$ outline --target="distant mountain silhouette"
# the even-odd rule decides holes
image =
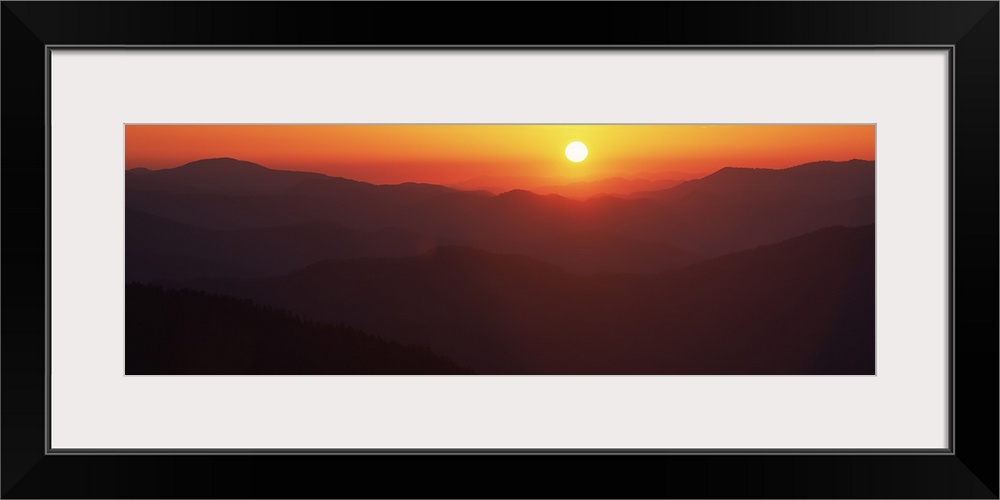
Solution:
[[[435,354],[425,347],[387,341],[341,325],[330,326],[302,320],[285,311],[257,305],[249,301],[188,290],[172,290],[129,283],[125,288],[125,375],[208,375],[377,374],[469,374],[473,372]]]
[[[448,184],[448,187],[465,191],[484,191],[495,195],[518,188],[526,189],[537,186],[566,184],[574,182],[562,177],[546,176],[513,176],[489,175],[487,176],[480,176],[460,182],[452,184]]]
[[[664,180],[628,179],[616,177],[587,181],[574,181],[563,178],[534,176],[482,176],[448,186],[457,189],[475,191],[485,191],[495,195],[520,188],[540,195],[555,194],[572,199],[585,199],[605,195],[625,195],[641,191],[661,190],[681,184],[682,180]]]
[[[362,224],[350,224],[357,229],[380,229],[408,213],[411,205],[455,190],[436,185],[412,183],[393,185],[378,185],[315,173],[272,170],[253,163],[224,158],[190,163],[180,167],[136,175],[126,171],[125,184],[125,207],[186,224],[216,229],[243,229],[291,225],[320,220],[349,223],[357,219]],[[391,221],[373,228],[366,221]]]
[[[607,195],[628,195],[636,192],[661,190],[676,186],[684,182],[680,180],[662,180],[652,181],[644,179],[627,179],[619,177],[615,177],[595,181],[577,182],[561,185],[544,185],[532,188],[531,191],[542,195],[555,194],[569,198],[584,199]]]
[[[781,240],[823,227],[836,225],[855,226],[875,223],[875,174],[874,161],[852,160],[844,162],[816,162],[781,170],[734,168],[726,167],[702,179],[689,181],[667,190],[632,194],[633,198],[656,200],[668,208],[649,219],[632,221],[641,231],[658,226],[656,235],[697,254],[714,256]]]
[[[670,189],[645,193],[626,199],[605,196],[582,201],[517,189],[495,196],[425,184],[378,185],[314,174],[274,171],[246,162],[212,160],[207,163],[196,162],[177,169],[126,175],[126,208],[188,225],[221,230],[246,230],[300,225],[322,221],[358,231],[400,230],[442,242],[459,243],[559,260],[560,264],[578,272],[641,272],[675,267],[693,259],[715,256],[781,240],[831,225],[855,226],[875,222],[875,179],[873,162],[822,162],[781,170],[723,169],[703,179],[687,182]],[[561,259],[570,250],[549,248],[549,242],[582,234],[604,234],[607,242],[619,238],[620,245],[582,253],[608,256],[604,266],[591,265],[601,259]],[[642,257],[635,242],[677,250],[658,260]],[[606,266],[613,261],[633,264],[617,267]],[[213,179],[198,184],[193,178]],[[209,173],[193,175],[206,167]]]
[[[809,163],[784,169],[743,168],[725,167],[703,178],[684,182],[672,188],[653,192],[634,192],[632,197],[648,197],[661,200],[676,200],[696,193],[715,195],[778,195],[801,199],[829,201],[851,199],[874,195],[875,179],[874,162],[856,159],[842,162],[826,161]]]
[[[186,191],[202,193],[237,194],[274,194],[307,180],[326,178],[321,174],[306,172],[272,170],[255,163],[228,158],[217,158],[194,161],[176,168],[162,170],[134,169],[126,171],[126,183],[130,189],[144,189],[166,191]]]
[[[681,269],[649,275],[615,274],[577,275],[536,259],[453,246],[438,248],[416,258],[327,260],[283,276],[243,282],[199,281],[191,286],[248,298],[321,321],[344,322],[380,336],[403,342],[422,344],[484,374],[874,374],[875,353],[875,225],[854,228],[832,227],[774,244],[698,263]]]

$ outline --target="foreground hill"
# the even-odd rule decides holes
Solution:
[[[468,374],[472,372],[434,354],[425,347],[399,344],[371,336],[344,326],[329,326],[302,320],[286,312],[256,305],[249,301],[188,290],[171,290],[129,283],[125,289],[125,371],[126,375],[187,374],[192,375],[235,374],[281,375],[302,374]]]
[[[327,260],[284,276],[244,282],[201,281],[196,287],[246,297],[320,321],[342,321],[388,339],[425,345],[480,372],[490,374],[874,374],[875,353],[875,225],[854,228],[832,227],[776,244],[714,259],[678,270],[645,276],[624,274],[574,275],[559,267],[530,258],[459,247],[441,247],[416,258]]]

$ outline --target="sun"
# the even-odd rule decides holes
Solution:
[[[577,163],[582,162],[588,155],[588,148],[582,142],[574,141],[567,145],[565,149],[565,156],[571,161]]]

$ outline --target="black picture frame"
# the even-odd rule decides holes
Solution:
[[[998,498],[998,277],[998,129],[999,2],[800,2],[488,3],[158,2],[3,2],[2,10],[2,137],[4,256],[7,274],[3,289],[2,355],[2,454],[0,487],[4,498],[144,498],[465,497],[910,498]],[[437,454],[387,455],[308,455],[174,454],[56,455],[47,453],[47,210],[47,46],[68,46],[405,46],[523,46],[657,47],[672,46],[905,47],[950,46],[952,66],[952,321],[952,446],[948,454],[743,454],[589,455],[524,453],[481,456]]]

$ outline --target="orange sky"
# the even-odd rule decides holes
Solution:
[[[420,182],[450,184],[481,176],[537,176],[582,181],[611,177],[642,178],[650,180],[698,178],[726,166],[784,168],[817,160],[875,159],[875,125],[125,125],[125,168],[145,167],[152,169],[172,168],[199,159],[225,157],[251,161],[273,169],[311,171],[376,183]],[[563,150],[572,140],[586,143],[590,154],[581,164],[568,161]]]

